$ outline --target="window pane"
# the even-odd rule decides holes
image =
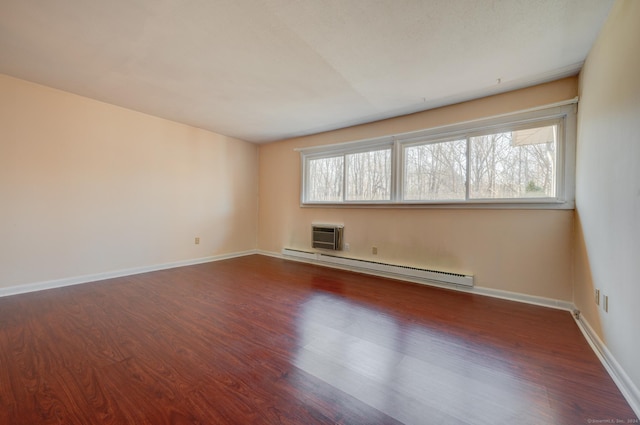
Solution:
[[[391,149],[385,149],[383,150],[371,151],[346,155],[346,167],[347,171],[346,188],[346,201],[368,201],[391,200]]]
[[[514,198],[555,197],[556,158],[557,144],[557,126],[553,125],[517,131],[493,134],[470,138],[470,153],[469,188],[470,198]]]
[[[343,174],[343,168],[344,160],[343,156],[326,158],[314,159],[309,160],[307,164],[308,173],[306,201],[313,202],[342,202]]]
[[[457,140],[409,147],[404,149],[404,200],[414,201],[421,200],[465,200],[466,140]]]

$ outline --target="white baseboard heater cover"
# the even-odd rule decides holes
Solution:
[[[468,287],[473,287],[473,276],[461,274],[420,268],[372,261],[355,259],[317,252],[313,252],[284,248],[282,254],[286,257],[291,257],[303,259],[313,262],[331,264],[351,269],[365,271],[370,273],[402,279],[402,278],[441,284],[458,285]]]

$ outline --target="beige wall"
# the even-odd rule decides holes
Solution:
[[[1,75],[0,76],[0,288],[9,286],[159,264],[255,249],[257,228],[257,149],[254,145],[202,130]],[[193,239],[201,237],[201,245],[195,245]]]
[[[351,246],[350,256],[474,274],[479,286],[568,301],[572,300],[571,254],[573,211],[562,210],[394,209],[389,208],[375,209],[300,207],[300,157],[294,148],[342,142],[416,130],[471,120],[520,110],[574,98],[577,94],[577,78],[566,78],[552,83],[420,113],[340,130],[260,146],[259,250],[280,252],[283,247],[310,249],[310,223],[315,222],[345,223],[345,239]],[[371,255],[371,246],[378,247],[378,256]]]
[[[575,303],[638,388],[640,388],[640,295],[640,2],[636,0],[623,0],[615,3],[609,17],[588,57],[580,78],[581,101],[579,106],[576,185],[575,290]],[[595,306],[593,294],[594,287],[609,296],[609,313]]]

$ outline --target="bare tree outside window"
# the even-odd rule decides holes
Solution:
[[[470,138],[469,196],[473,199],[555,197],[556,138],[557,126],[554,125],[503,133],[491,134]]]
[[[546,208],[565,208],[573,202],[572,178],[570,174],[574,148],[566,145],[575,139],[575,107],[569,105],[552,109],[555,115],[546,110],[529,112],[518,120],[492,120],[484,126],[464,123],[441,132],[437,129],[351,142],[340,145],[302,149],[303,173],[302,204],[360,204],[363,208],[373,204],[425,206],[431,204],[473,205],[472,208],[493,204],[506,208],[516,204]]]
[[[408,147],[404,149],[404,199],[409,201],[426,200],[464,200],[466,191],[465,187],[466,151],[466,139],[456,140]]]
[[[346,155],[346,168],[347,172],[346,185],[346,194],[345,199],[349,201],[378,201],[391,199],[391,149],[386,149]]]
[[[307,200],[314,202],[342,202],[343,172],[344,157],[341,156],[327,158],[313,159],[308,162]]]

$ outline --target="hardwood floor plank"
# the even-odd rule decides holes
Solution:
[[[396,424],[576,424],[599,419],[637,419],[583,337],[568,312],[324,268],[256,255],[39,292],[0,298],[0,423],[13,424]]]

